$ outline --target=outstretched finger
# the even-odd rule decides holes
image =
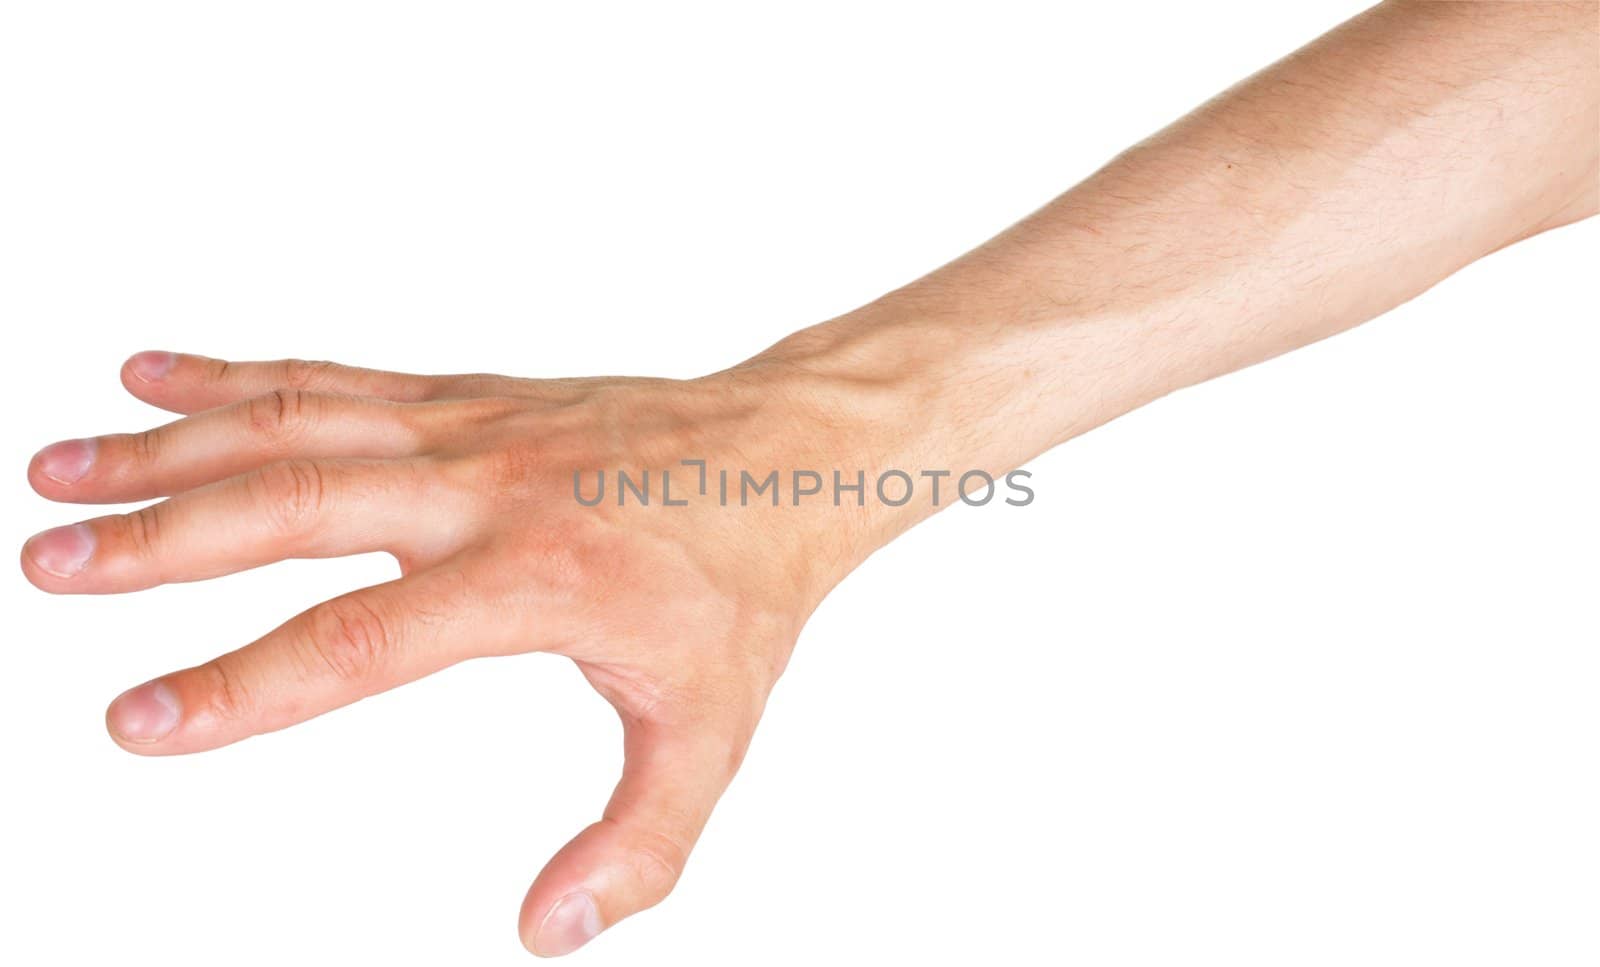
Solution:
[[[435,569],[344,595],[308,610],[257,641],[196,667],[175,672],[125,692],[109,705],[106,720],[111,736],[126,750],[147,755],[181,754],[217,748],[257,734],[281,729],[441,669],[474,654],[485,633],[465,600],[471,589],[460,573]]]
[[[281,390],[303,390],[352,396],[364,396],[400,402],[417,402],[445,396],[476,377],[418,375],[361,368],[328,362],[291,359],[272,361],[233,362],[195,355],[166,352],[140,352],[129,359],[122,368],[122,383],[134,396],[153,405],[179,413],[192,413]]]
[[[52,593],[112,593],[138,590],[169,583],[202,580],[287,559],[341,556],[385,550],[405,559],[438,558],[458,542],[457,515],[449,513],[448,492],[414,461],[290,461],[280,462],[188,492],[127,514],[111,515],[35,534],[23,547],[22,570],[33,584]],[[416,514],[417,506],[432,506],[434,513]]]
[[[626,756],[623,775],[600,821],[585,829],[554,856],[535,880],[522,906],[518,930],[527,949],[540,956],[559,956],[577,949],[606,928],[663,900],[678,882],[690,853],[713,809],[737,769],[746,742],[736,729],[708,727],[695,731],[634,722],[625,729]]]
[[[129,502],[171,495],[289,458],[374,458],[414,456],[426,446],[430,409],[370,398],[315,393],[297,390],[279,390],[234,404],[205,411],[141,433],[107,435],[52,444],[33,457],[28,476],[34,489],[50,499],[79,503]]]

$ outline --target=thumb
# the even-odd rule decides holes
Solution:
[[[622,777],[601,819],[581,832],[554,856],[535,880],[522,906],[518,927],[525,946],[538,956],[559,956],[572,952],[607,927],[664,899],[681,876],[689,853],[741,759],[745,742],[708,731],[690,733],[635,721],[624,728],[625,759]]]

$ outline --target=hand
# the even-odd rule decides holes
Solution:
[[[120,592],[215,577],[280,560],[387,551],[400,562],[401,578],[324,602],[236,651],[132,689],[112,702],[106,717],[111,736],[129,752],[158,755],[199,752],[293,724],[470,658],[540,650],[569,656],[622,717],[626,759],[622,777],[602,816],[553,857],[530,889],[519,922],[524,943],[539,955],[565,954],[619,919],[657,903],[672,889],[710,812],[736,770],[802,624],[825,592],[866,553],[862,513],[832,506],[720,506],[714,469],[823,466],[814,405],[776,374],[735,371],[688,382],[637,379],[525,380],[489,376],[421,377],[305,362],[231,363],[189,355],[142,352],[124,365],[122,381],[134,396],[186,417],[147,432],[56,443],[33,458],[28,477],[39,493],[56,501],[91,503],[171,498],[136,511],[46,531],[27,542],[21,560],[30,582],[55,594]],[[637,482],[649,470],[650,506],[615,501],[619,468]],[[698,472],[682,459],[706,459],[712,475],[710,497],[700,498]],[[662,506],[662,469],[670,470],[673,500],[694,497],[687,506]],[[573,490],[591,500],[603,469],[606,500],[586,507]]]

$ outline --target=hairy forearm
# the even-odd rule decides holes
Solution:
[[[1394,3],[1379,6],[1247,80],[1120,156],[1082,183],[981,248],[856,312],[795,335],[756,359],[757,364],[798,372],[820,398],[851,400],[835,408],[866,414],[874,455],[887,465],[960,465],[1001,471],[1165,393],[1274,356],[1358,324],[1414,296],[1465,264],[1517,240],[1596,212],[1600,157],[1600,4]],[[920,503],[881,525],[885,537],[930,510]]]

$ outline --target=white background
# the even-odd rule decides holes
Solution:
[[[748,759],[673,898],[595,941],[580,962],[608,964],[1593,965],[1600,956],[1600,723],[1594,365],[1600,350],[1596,221],[1505,250],[1357,332],[1155,404],[1035,461],[1033,506],[953,509],[878,554],[826,602],[807,630]],[[6,2],[0,25],[0,320],[5,336],[3,521],[11,544],[79,513],[33,496],[23,474],[33,450],[55,439],[145,427],[165,418],[122,394],[115,374],[125,355],[150,347],[245,359],[302,355],[408,370],[693,375],[732,363],[798,327],[847,310],[973,246],[1191,106],[1360,9],[1354,2],[1027,4],[38,3]],[[285,732],[191,758],[139,760],[104,737],[102,708],[122,688],[237,646],[319,599],[392,574],[386,558],[286,564],[214,582],[97,599],[46,597],[13,572],[4,579],[0,961],[9,964],[524,964],[514,922],[525,888],[552,851],[597,815],[619,767],[618,727],[567,662],[539,656],[470,664]]]

